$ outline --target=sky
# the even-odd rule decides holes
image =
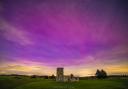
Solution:
[[[119,74],[128,74],[128,0],[1,0],[0,3],[0,74],[20,74],[31,75],[35,74],[40,75],[47,75],[56,74],[56,67],[64,67],[65,75],[72,73],[77,76],[87,76],[94,75],[97,69],[104,69],[109,75],[114,74],[112,75]]]

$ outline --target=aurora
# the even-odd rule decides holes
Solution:
[[[93,75],[97,69],[104,69],[110,74],[128,74],[128,17],[127,19],[128,13],[128,3],[124,0],[123,1],[119,0],[1,0],[0,3],[0,63],[0,74],[15,74],[13,73],[30,75],[33,74],[40,74],[38,75],[48,74],[50,75],[55,73],[56,67],[65,67],[65,73],[68,74],[73,73],[80,76],[84,76]]]

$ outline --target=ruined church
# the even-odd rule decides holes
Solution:
[[[64,74],[64,68],[57,68],[56,75],[56,81],[63,82],[72,82],[79,81],[79,77],[75,77],[73,74],[66,76]]]

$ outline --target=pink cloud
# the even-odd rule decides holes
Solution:
[[[27,45],[32,45],[33,43],[33,42],[28,35],[27,32],[23,31],[23,30],[18,28],[14,26],[9,24],[9,23],[2,21],[2,24],[0,28],[1,32],[4,32],[2,33],[3,37],[6,37],[4,38],[10,41],[15,42],[19,44],[24,46]]]

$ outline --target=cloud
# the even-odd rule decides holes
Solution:
[[[54,71],[55,69],[53,71],[53,68],[50,68],[46,66],[41,65],[37,65],[33,64],[29,65],[23,64],[19,62],[20,63],[16,62],[12,62],[14,63],[9,63],[5,65],[1,66],[0,67],[0,74],[18,74],[33,75],[33,74],[40,75],[52,75],[52,74],[56,72]]]
[[[122,45],[120,46],[116,46],[111,49],[105,50],[100,51],[98,52],[94,55],[96,59],[100,59],[103,60],[110,62],[114,60],[117,61],[127,61],[128,55],[127,57],[128,53],[128,49],[127,45]],[[108,61],[108,60],[109,60],[110,61]]]
[[[4,21],[3,20],[0,26],[0,31],[2,32],[2,36],[6,39],[13,42],[17,43],[24,46],[27,45],[32,45],[33,43],[33,42],[29,37],[27,32],[22,30],[23,29],[19,29],[19,28],[12,25]]]
[[[84,64],[85,63],[84,65],[72,66],[65,66],[64,69],[65,69],[64,71],[65,75],[68,75],[72,73],[75,75],[80,76],[87,76],[94,75],[97,69],[105,69],[109,75],[112,74],[128,74],[128,68],[127,70],[128,66],[127,63],[122,63],[110,64],[106,64],[108,65],[104,64],[102,65],[101,61],[92,61],[95,59],[91,56],[89,56],[83,59]],[[40,75],[50,75],[55,74],[57,65],[56,67],[52,67],[51,65],[51,67],[39,62],[36,62],[28,60],[28,61],[23,59],[23,62],[22,60],[18,60],[13,62],[9,62],[3,65],[0,65],[0,74],[18,74],[33,75],[33,74]],[[95,64],[97,63],[100,62],[100,65]],[[87,60],[88,59],[90,60]],[[70,63],[71,65],[71,62]]]

